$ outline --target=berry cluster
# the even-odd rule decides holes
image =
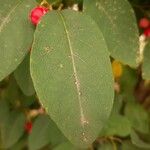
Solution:
[[[150,38],[150,20],[146,18],[142,18],[139,23],[139,27],[143,29],[144,29],[144,35],[148,38]]]

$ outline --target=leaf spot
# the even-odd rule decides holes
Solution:
[[[63,64],[58,65],[61,67],[59,68],[63,68]]]

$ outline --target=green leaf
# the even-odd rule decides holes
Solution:
[[[127,66],[123,66],[123,73],[121,77],[119,83],[120,81],[120,93],[122,96],[124,102],[129,102],[133,101],[134,103],[135,99],[134,92],[135,92],[135,88],[137,84],[139,79],[138,80],[137,70],[131,69],[131,68]]]
[[[130,135],[131,128],[131,124],[127,117],[120,114],[123,102],[122,104],[122,96],[116,94],[114,101],[114,103],[111,115],[107,123],[104,127],[100,134],[100,136],[114,136],[114,135],[116,136],[125,137],[129,135]]]
[[[68,6],[73,6],[75,4],[79,4],[80,6],[83,2],[83,0],[62,0],[63,4],[67,7]]]
[[[121,150],[146,150],[142,148],[142,149],[138,147],[137,147],[134,145],[129,141],[125,141],[122,143]]]
[[[129,104],[128,102],[125,108],[125,115],[129,120],[131,123],[132,127],[138,131],[142,132],[143,133],[148,133],[149,131],[149,118],[148,114],[140,104],[131,102]]]
[[[84,13],[85,13],[91,16],[96,21],[100,28],[103,34],[108,45],[108,48],[111,54],[111,56],[125,64],[127,64],[133,67],[137,66],[136,58],[137,60],[137,54],[139,47],[139,43],[138,30],[135,16],[134,12],[132,8],[127,0],[91,0],[93,1],[88,0],[84,0]]]
[[[26,145],[26,141],[24,137],[23,139],[19,140],[16,144],[12,146],[9,150],[23,150],[24,149]]]
[[[144,58],[142,68],[142,75],[144,79],[149,80],[150,80],[150,39],[149,41],[145,48],[144,53]]]
[[[4,149],[5,148],[9,148],[15,144],[20,138],[23,134],[24,132],[25,116],[21,113],[15,112],[11,112],[10,117],[9,115],[9,119],[3,127],[2,125],[1,136]]]
[[[150,148],[150,143],[147,143],[145,142],[141,139],[140,138],[136,132],[134,131],[132,131],[130,137],[131,135],[131,140],[134,145],[140,148],[148,149],[149,150]]]
[[[54,4],[61,3],[63,1],[61,0],[48,0],[46,1],[50,4]],[[43,0],[35,0],[40,4],[42,1]]]
[[[20,92],[19,94],[19,88],[13,76],[10,76],[9,79],[9,83],[6,89],[4,90],[3,91],[2,95],[2,99],[6,100],[12,104],[14,106],[16,106],[17,101],[19,101],[18,98],[19,100],[19,96]]]
[[[15,71],[14,74],[16,80],[19,86],[25,95],[30,96],[34,94],[35,92],[33,84],[30,73],[30,54],[28,54],[23,61]]]
[[[100,150],[114,150],[113,145],[112,144],[107,142],[108,143],[105,143],[101,144],[99,148],[97,149]]]
[[[9,115],[9,108],[8,104],[6,100],[1,100],[0,98],[0,127],[4,125],[5,125],[6,121],[7,122]]]
[[[88,147],[96,138],[99,132],[105,124],[110,114],[113,103],[113,96],[114,92],[113,87],[113,80],[110,61],[105,42],[101,32],[95,22],[89,17],[82,13],[69,10],[60,12],[58,11],[54,11],[44,16],[42,21],[37,27],[31,55],[31,74],[37,94],[48,113],[67,138],[74,144],[80,147]]]
[[[18,65],[20,64],[27,53],[32,43],[34,28],[29,19],[29,15],[30,11],[36,4],[33,0],[4,0],[6,1],[0,0],[0,18],[1,16],[0,23],[0,80],[4,79],[4,78],[17,68]]]
[[[118,114],[116,115],[120,114],[122,106],[123,106],[123,99],[122,95],[115,93],[115,96],[112,110],[111,115],[115,115]]]
[[[114,136],[114,135],[118,136],[125,137],[129,135],[130,135],[131,127],[131,125],[128,119],[127,118],[127,117],[119,115],[112,115],[109,120],[107,124],[105,126],[101,134],[99,135],[106,136]]]
[[[70,143],[68,142],[64,142],[66,143],[63,143],[53,149],[56,150],[82,150],[75,147]]]
[[[60,131],[55,124],[49,117],[50,116],[42,115],[38,117],[34,123],[32,131],[29,137],[29,149],[32,150],[38,150],[43,147],[49,144],[50,142],[52,146],[55,146],[65,141],[66,141],[66,139]]]
[[[131,69],[131,68],[127,66],[123,66],[123,73],[121,78],[120,79],[121,94],[125,96],[127,99],[129,95],[130,96],[134,96],[133,95],[135,89],[136,83],[137,85],[138,79],[137,70]]]

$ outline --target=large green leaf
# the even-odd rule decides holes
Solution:
[[[144,53],[144,58],[142,68],[142,75],[144,79],[150,80],[150,39],[149,41],[145,48]]]
[[[35,92],[33,84],[30,73],[30,54],[28,54],[23,61],[15,71],[14,74],[16,80],[21,89],[25,95],[30,96],[34,94]]]
[[[0,0],[0,50],[0,80],[1,80],[11,73],[11,72],[15,70],[16,68],[21,62],[25,56],[31,45],[33,36],[34,29],[32,24],[31,24],[29,20],[29,16],[30,10],[37,4],[32,0],[4,0],[6,1]]]
[[[105,38],[108,45],[108,48],[111,54],[111,56],[125,64],[131,65],[133,67],[137,66],[136,65],[136,59],[139,46],[138,30],[136,21],[133,9],[132,8],[127,0],[84,0],[84,13],[85,13],[89,15],[93,17],[99,26]]]
[[[32,150],[38,150],[43,147],[49,144],[53,145],[51,146],[56,146],[56,145],[61,143],[65,141],[67,141],[67,140],[60,131],[57,127],[55,123],[48,117],[50,116],[42,115],[38,117],[34,123],[32,132],[31,133],[29,137],[29,149]]]
[[[103,36],[95,22],[89,17],[82,13],[69,10],[60,12],[55,11],[48,13],[37,27],[31,55],[31,73],[36,91],[42,103],[51,117],[69,140],[74,144],[81,147],[87,147],[95,140],[100,130],[101,130],[108,118],[113,104],[113,80],[109,56]]]

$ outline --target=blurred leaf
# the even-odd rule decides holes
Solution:
[[[150,80],[150,39],[149,41],[145,48],[144,53],[144,58],[142,68],[142,75],[144,79],[149,80]]]
[[[35,92],[33,84],[30,73],[30,54],[28,54],[23,61],[15,71],[14,74],[16,80],[19,86],[25,95],[30,96],[34,94]]]
[[[105,42],[101,32],[96,23],[89,17],[81,13],[69,10],[59,12],[55,11],[49,13],[43,17],[41,22],[37,27],[31,55],[31,74],[37,94],[43,105],[46,109],[48,113],[67,138],[75,145],[82,147],[88,147],[96,138],[99,132],[105,124],[110,114],[113,103],[113,80],[110,61]]]
[[[103,136],[114,136],[114,135],[116,136],[125,137],[130,135],[131,129],[131,125],[128,119],[124,116],[119,115],[115,114],[117,115],[112,115],[102,131],[100,135]]]
[[[61,3],[63,1],[61,0],[48,0],[46,1],[50,4]],[[43,0],[35,0],[40,4],[42,1]]]
[[[113,107],[111,114],[112,115],[120,114],[121,110],[121,109],[123,106],[123,98],[121,94],[115,94],[114,102]]]
[[[132,127],[138,131],[142,132],[143,133],[148,133],[149,131],[149,117],[147,113],[141,105],[137,103],[130,102],[129,104],[128,102],[125,108],[125,115],[129,120],[131,123]]]
[[[15,144],[20,138],[23,135],[24,131],[25,116],[21,113],[15,112],[11,112],[9,118],[9,120],[5,123],[6,124],[2,126],[1,134],[3,146],[5,148],[9,148]]]
[[[146,142],[146,143],[150,143],[150,132],[148,133],[142,133],[136,130],[136,132],[140,138],[142,140]]]
[[[4,125],[5,125],[5,124],[7,121],[9,117],[9,108],[8,104],[6,100],[0,100],[0,127]]]
[[[121,94],[124,95],[125,98],[127,99],[131,97],[131,96],[135,96],[132,94],[134,94],[134,90],[138,80],[138,76],[137,75],[136,70],[132,69],[131,68],[127,66],[123,66],[123,73],[121,78],[120,79]]]
[[[54,150],[82,150],[75,147],[70,143],[68,142],[64,142],[66,143],[63,143],[54,148]]]
[[[145,142],[141,139],[140,138],[136,132],[132,130],[131,135],[131,140],[134,145],[140,148],[148,149],[149,150],[150,148],[150,143],[147,143]]]
[[[14,71],[21,62],[29,50],[30,47],[32,43],[33,36],[34,30],[33,26],[30,22],[28,17],[31,9],[36,5],[35,0],[31,0],[4,0],[6,1],[0,0],[0,18],[1,16],[0,23],[0,80],[4,79],[7,76],[13,71]]]
[[[38,100],[36,96],[37,95],[29,96],[21,95],[20,98],[21,105],[24,107],[28,107],[36,103],[37,102],[38,104]]]
[[[88,0],[84,0],[84,12],[89,15],[93,17],[99,26],[104,36],[108,46],[108,50],[110,51],[112,57],[120,61],[125,64],[127,64],[133,67],[137,66],[136,58],[137,60],[137,51],[139,48],[139,35],[135,16],[134,12],[130,4],[127,0],[91,0],[93,1]]]
[[[73,4],[78,4],[79,6],[83,4],[83,0],[62,0],[63,4],[67,7],[68,6],[73,6]]]
[[[24,150],[26,143],[26,141],[24,137],[23,139],[19,140],[16,144],[12,146],[9,150]]]
[[[113,145],[112,144],[107,142],[108,143],[105,143],[101,144],[99,148],[97,149],[100,150],[114,150]]]
[[[60,131],[55,124],[49,117],[45,115],[42,115],[38,117],[34,123],[32,131],[29,137],[29,149],[32,150],[38,150],[43,147],[49,144],[50,142],[52,146],[55,146],[67,140]]]
[[[121,150],[146,150],[142,148],[142,149],[137,147],[134,145],[129,141],[125,141],[122,143]]]
[[[121,77],[119,82],[120,84],[120,93],[122,96],[123,102],[126,103],[131,102],[135,102],[135,89],[138,82],[138,76],[136,71],[138,70],[131,69],[131,68],[127,66],[123,66],[123,73],[122,77]]]
[[[25,96],[20,90],[17,83],[16,84],[16,79],[15,81],[14,76],[10,76],[9,78],[9,82],[6,89],[2,91],[1,97],[6,101],[10,102],[14,107],[19,107],[20,105],[24,107],[30,106],[31,105],[35,102],[36,102],[37,99],[35,95],[31,96]]]
[[[122,96],[117,94],[115,96],[114,103],[111,115],[107,123],[100,134],[100,136],[114,136],[114,135],[118,136],[125,137],[129,135],[131,130],[131,124],[126,116],[119,115],[121,114],[121,109],[123,105]]]
[[[12,106],[16,106],[16,102],[18,102],[19,96],[19,88],[17,84],[16,83],[15,78],[14,80],[13,76],[10,76],[9,78],[9,82],[7,87],[4,91],[3,89],[2,98],[3,99],[11,103],[12,104],[14,105]]]

